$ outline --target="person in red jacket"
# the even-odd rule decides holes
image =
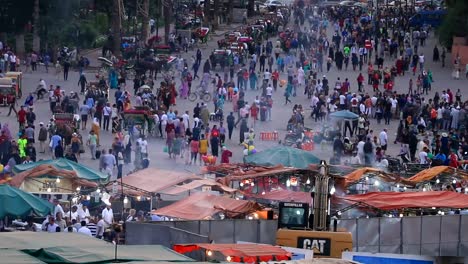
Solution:
[[[229,163],[229,158],[232,157],[232,152],[228,150],[227,150],[226,146],[223,146],[222,148],[221,163]]]
[[[18,112],[18,121],[20,130],[22,130],[24,128],[26,121],[26,114],[27,114],[25,110],[24,111],[24,106],[21,106],[21,108]]]
[[[363,88],[362,90],[363,86],[364,78],[362,74],[363,73],[359,73],[358,77],[357,78],[358,86],[358,90],[359,92],[363,92]]]

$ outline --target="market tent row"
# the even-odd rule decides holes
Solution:
[[[124,194],[134,196],[151,196],[157,193],[171,195],[176,195],[194,190],[203,186],[209,186],[212,190],[216,190],[221,192],[234,193],[236,190],[223,185],[212,180],[204,179],[191,173],[185,172],[181,172],[170,170],[165,170],[153,168],[149,168],[132,173],[124,177],[120,180],[109,183],[106,187],[109,191],[113,186],[115,184],[117,188],[117,193],[120,193],[123,185],[123,190]]]
[[[231,164],[221,164],[213,166],[208,166],[203,169],[207,173],[212,173],[221,175],[221,177],[217,177],[217,181],[227,186],[231,186],[231,183],[236,181],[251,180],[258,180],[259,184],[261,181],[257,179],[264,177],[271,177],[284,174],[304,174],[307,170],[300,169],[288,167],[284,167],[283,165],[279,165],[271,167],[265,166],[258,166],[246,164]]]
[[[48,193],[46,188],[51,187],[51,193],[69,193],[76,189],[76,187],[86,187],[95,188],[100,184],[106,182],[108,177],[107,175],[75,162],[61,158],[63,159],[51,160],[45,160],[27,164],[16,165],[13,169],[15,176],[10,179],[9,184],[13,186],[18,187],[29,192],[36,193]],[[56,181],[60,178],[60,184]]]
[[[320,159],[314,155],[310,152],[295,148],[283,146],[276,146],[254,154],[250,155],[244,157],[244,163],[255,165],[266,166],[273,166],[282,165],[286,167],[290,167],[300,169],[307,169],[310,164],[316,164],[320,163]]]
[[[0,220],[7,216],[18,217],[23,217],[28,216],[32,214],[39,216],[46,216],[52,211],[53,205],[47,201],[42,199],[27,192],[21,190],[17,188],[3,183],[0,187]]]
[[[12,232],[0,233],[0,254],[3,263],[31,263],[113,263],[115,246],[110,243],[77,233]],[[164,247],[156,245],[139,245],[135,246],[125,245],[119,245],[117,257],[118,262],[122,263],[142,262],[140,263],[153,262],[194,262],[194,260]],[[2,252],[9,252],[4,256]],[[26,262],[26,260],[31,260],[33,257],[33,261]],[[66,240],[66,246],[63,245]],[[18,260],[19,262],[13,261]]]
[[[426,192],[374,192],[356,195],[349,195],[335,198],[340,202],[343,202],[350,205],[358,203],[382,210],[394,210],[428,208],[445,208],[464,209],[468,208],[468,199],[466,195],[454,192],[446,191],[428,191]]]
[[[177,252],[183,254],[198,250],[204,250],[214,252],[219,252],[225,256],[230,258],[230,261],[235,262],[254,263],[261,262],[289,260],[291,257],[291,253],[281,248],[281,247],[264,244],[209,244],[202,243],[198,244],[177,244],[172,247]]]
[[[262,208],[258,203],[251,201],[233,199],[227,197],[214,195],[204,192],[200,192],[193,195],[189,196],[170,205],[164,207],[157,210],[153,210],[152,213],[157,215],[177,218],[187,220],[199,220],[210,219],[218,213],[224,213],[227,218],[234,218],[243,216],[262,209]]]

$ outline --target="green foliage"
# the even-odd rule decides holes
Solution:
[[[463,37],[468,36],[468,1],[452,1],[449,7],[448,6],[448,11],[444,19],[443,24],[439,27],[438,32],[439,40],[441,44],[448,48],[451,48],[454,36],[459,37]]]
[[[109,18],[106,13],[98,12],[95,14],[94,25],[94,26],[97,30],[99,32],[103,33],[108,31],[109,29]]]
[[[2,32],[13,33],[20,32],[24,30],[26,24],[32,21],[32,17],[34,4],[34,0],[4,0],[0,2],[0,27]]]

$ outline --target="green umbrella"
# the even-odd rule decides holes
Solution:
[[[106,174],[90,168],[91,167],[63,158],[58,159],[50,160],[43,160],[36,162],[24,164],[15,165],[13,169],[13,173],[19,173],[33,168],[43,164],[51,165],[58,169],[68,170],[71,171],[76,171],[77,176],[81,179],[92,181],[106,181],[108,177]]]
[[[352,120],[360,118],[358,117],[360,116],[348,110],[341,110],[343,111],[338,111],[330,114],[330,117],[338,119],[350,119]]]
[[[306,169],[311,164],[320,164],[320,159],[314,155],[307,151],[295,148],[282,146],[278,146],[253,154],[244,157],[244,162],[250,164],[264,166],[271,166],[282,165],[288,167],[292,167],[302,169]]]
[[[44,216],[50,213],[53,207],[52,204],[38,197],[14,187],[4,184],[0,186],[0,219],[6,216],[22,216],[20,217],[28,216],[32,212],[40,216]]]

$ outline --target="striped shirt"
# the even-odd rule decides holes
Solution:
[[[95,237],[96,235],[97,227],[95,223],[89,223],[88,222],[87,227],[91,232],[92,236]]]

